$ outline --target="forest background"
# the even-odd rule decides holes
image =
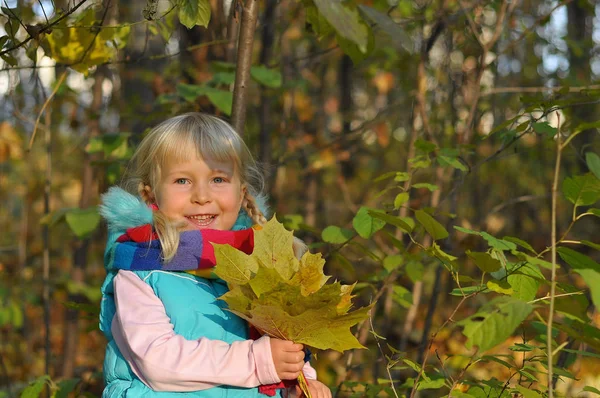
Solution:
[[[159,0],[3,0],[0,19],[0,396],[100,396],[105,340],[97,326],[105,230],[96,209],[101,194],[118,181],[128,157],[147,129],[172,115],[193,110],[211,112],[233,122],[268,171],[268,192],[277,217],[327,259],[325,273],[344,283],[356,283],[355,306],[374,304],[370,317],[353,331],[367,350],[319,352],[314,366],[336,396],[508,397],[594,396],[600,394],[600,298],[599,231],[600,167],[599,146],[600,6],[589,0],[344,0]]]

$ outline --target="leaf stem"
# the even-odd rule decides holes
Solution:
[[[550,289],[550,302],[547,329],[547,345],[546,349],[548,354],[548,398],[554,398],[552,383],[553,377],[552,333],[556,284],[556,253],[557,255],[556,244],[557,233],[556,229],[558,180],[560,173],[561,156],[564,145],[561,145],[560,122],[560,115],[558,115],[559,119],[559,125],[557,137],[557,148],[555,169],[552,190],[551,228],[551,237],[552,243],[551,248],[551,257],[552,267]]]

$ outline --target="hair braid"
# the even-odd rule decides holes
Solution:
[[[244,209],[255,224],[262,225],[266,223],[267,219],[257,205],[255,198],[247,189],[245,195],[245,200],[243,201],[243,205]]]

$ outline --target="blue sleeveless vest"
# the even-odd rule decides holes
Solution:
[[[137,275],[152,288],[157,297],[163,302],[166,312],[174,326],[174,331],[187,339],[193,340],[204,337],[229,343],[248,339],[247,325],[245,321],[226,310],[226,304],[217,298],[228,291],[224,281],[201,278],[187,273],[170,271],[135,271]],[[266,398],[255,388],[242,388],[230,386],[219,386],[205,390],[190,392],[157,392],[152,390],[139,380],[123,357],[114,341],[110,328],[115,312],[113,280],[118,271],[107,269],[107,276],[102,286],[102,297],[100,315],[100,328],[108,339],[104,363],[104,377],[106,384],[102,398],[135,398],[139,397],[176,398],[224,398],[247,397]],[[109,264],[113,246],[117,238],[124,233],[125,229],[152,222],[152,213],[142,202],[123,191],[112,190],[104,196],[101,212],[107,221],[109,229],[108,241],[105,253],[105,264]],[[251,220],[242,209],[233,229],[243,229],[251,226]]]

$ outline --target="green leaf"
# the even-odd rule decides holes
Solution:
[[[61,380],[58,384],[58,390],[54,398],[68,398],[70,392],[74,391],[74,390],[81,380],[81,379],[77,378],[73,378],[71,379]]]
[[[443,167],[448,166],[450,166],[456,169],[466,172],[468,171],[468,167],[461,161],[456,157],[450,156],[438,155],[436,159],[437,159],[438,163]]]
[[[498,250],[503,251],[508,250],[508,251],[512,250],[516,250],[516,245],[511,242],[496,238],[486,232],[481,232],[480,235],[487,241],[489,246]]]
[[[92,207],[85,209],[72,209],[65,213],[65,218],[68,225],[78,238],[83,239],[89,236],[93,232],[94,232],[99,224],[101,218],[96,207]]]
[[[369,31],[368,27],[360,17],[358,10],[354,7],[340,0],[313,0],[320,13],[337,32],[340,36],[356,44],[362,53],[367,53],[367,48]]]
[[[392,177],[396,176],[397,172],[393,171],[390,171],[379,176],[372,181],[374,182],[378,182],[383,181]]]
[[[590,171],[595,175],[597,179],[600,179],[600,156],[593,152],[587,152],[586,155],[586,163]]]
[[[470,349],[474,346],[478,346],[480,352],[484,352],[490,349],[509,338],[515,330],[527,317],[532,311],[534,307],[529,304],[511,297],[502,296],[492,300],[485,305],[474,315],[458,323],[464,327],[463,333],[467,338],[466,346]]]
[[[490,280],[486,282],[486,287],[490,290],[497,293],[502,294],[509,295],[513,295],[514,291],[509,283],[505,280]]]
[[[232,110],[233,94],[232,92],[223,90],[213,89],[208,92],[207,96],[213,105],[227,115],[231,115]]]
[[[388,256],[384,259],[383,264],[384,268],[389,272],[390,272],[400,266],[404,261],[404,256],[402,255],[391,255],[389,256]]]
[[[567,177],[563,182],[562,187],[562,191],[566,198],[577,207],[582,206],[591,205],[600,199],[600,180],[590,173],[584,175],[574,176],[573,178]]]
[[[457,270],[458,266],[456,262],[457,257],[451,255],[443,251],[436,242],[433,242],[433,245],[426,250],[431,255],[435,257],[443,263],[447,267],[452,270]]]
[[[600,395],[600,390],[597,389],[597,388],[590,386],[585,386],[582,391],[594,393],[598,395]]]
[[[529,344],[521,343],[516,343],[516,344],[508,348],[512,351],[519,352],[530,352],[536,349],[538,347]]]
[[[405,267],[405,271],[407,276],[409,277],[412,282],[415,282],[423,280],[424,271],[424,267],[422,263],[414,261],[410,261]]]
[[[364,15],[374,23],[374,29],[381,31],[387,35],[397,50],[403,50],[413,54],[414,51],[414,46],[411,39],[401,26],[390,18],[390,16],[373,8],[362,4],[358,6]]]
[[[508,242],[516,243],[515,244],[524,248],[535,254],[537,254],[533,248],[530,244],[518,238],[510,236],[505,236],[501,239]]]
[[[535,390],[521,386],[522,385],[517,385],[516,388],[522,395],[523,398],[541,398],[544,396]]]
[[[210,0],[179,0],[179,19],[181,23],[189,29],[190,29],[197,25],[207,27],[209,23],[211,15]]]
[[[412,293],[407,289],[399,285],[394,285],[393,288],[393,293],[392,298],[396,303],[405,308],[410,308],[413,303],[412,297]]]
[[[600,244],[594,243],[586,240],[582,240],[581,243],[587,246],[595,249],[600,251]]]
[[[396,172],[395,174],[394,181],[398,182],[402,182],[407,181],[410,179],[410,174],[406,172]]]
[[[549,125],[548,122],[535,122],[537,123],[532,123],[532,127],[533,129],[536,133],[548,136],[550,138],[555,136],[558,130],[556,128]]]
[[[561,258],[567,263],[575,270],[586,269],[590,269],[600,273],[600,264],[596,263],[593,259],[583,254],[569,248],[563,247],[559,247],[557,250]]]
[[[323,231],[321,236],[324,242],[335,244],[342,244],[346,242],[350,239],[355,236],[353,231],[335,226],[327,226]]]
[[[492,257],[489,253],[483,252],[476,252],[466,251],[467,255],[472,258],[476,265],[480,269],[484,272],[493,272],[499,270],[502,266],[499,260]]]
[[[581,275],[581,276],[590,289],[592,300],[595,306],[600,306],[600,264],[597,263],[589,257],[585,255],[568,248],[561,247],[556,250],[559,252],[560,257],[572,267],[574,271]]]
[[[361,237],[368,239],[376,232],[380,230],[385,226],[385,222],[379,218],[372,215],[374,210],[364,206],[359,209],[356,215],[353,219],[352,223],[354,228]]]
[[[280,71],[273,69],[271,69],[261,65],[262,66],[255,66],[251,67],[251,76],[262,85],[272,88],[277,88],[281,87],[282,81],[282,77]]]
[[[409,198],[409,194],[406,192],[402,192],[397,195],[394,201],[394,209],[399,209],[404,203],[408,202]]]
[[[440,188],[436,185],[427,183],[418,183],[412,185],[412,188],[420,189],[421,188],[425,188],[432,192],[433,192],[439,189]]]
[[[511,285],[514,292],[512,296],[526,302],[533,300],[536,296],[538,290],[542,280],[545,279],[543,275],[535,265],[528,263],[524,263],[515,270],[510,273],[507,278],[508,283]]]
[[[21,394],[21,398],[38,398],[43,390],[45,385],[51,381],[50,377],[48,375],[44,375],[39,377],[24,389]]]
[[[418,210],[414,213],[417,220],[433,238],[435,240],[445,239],[449,235],[446,229],[437,221],[429,214],[422,210]]]

